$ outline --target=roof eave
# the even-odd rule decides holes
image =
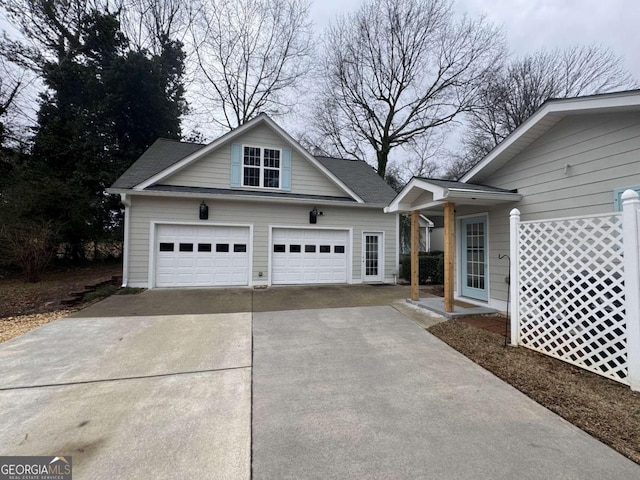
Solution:
[[[256,202],[254,201],[277,203],[316,204],[342,206],[360,208],[378,208],[382,210],[387,204],[382,203],[368,203],[352,201],[325,199],[297,198],[251,195],[236,195],[230,196],[224,193],[185,192],[150,190],[142,190],[115,188],[107,188],[105,191],[110,194],[151,197],[188,198],[211,199],[230,201]]]
[[[479,177],[482,172],[491,164],[504,155],[508,155],[511,150],[522,137],[545,118],[551,115],[559,116],[557,121],[551,124],[534,138],[527,141],[529,145],[551,128],[561,119],[570,114],[625,110],[640,110],[640,90],[626,92],[622,92],[565,99],[553,99],[546,102],[530,117],[509,135],[474,167],[461,178],[460,182],[467,183]]]

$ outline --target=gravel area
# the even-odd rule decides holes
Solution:
[[[538,353],[522,347],[504,347],[504,336],[468,324],[461,320],[450,320],[428,328],[429,331],[466,356],[541,404],[636,462],[640,464],[640,392],[634,392],[628,387],[556,359]]]
[[[40,326],[68,315],[77,310],[77,309],[64,309],[45,313],[26,315],[11,317],[0,318],[0,343],[4,342]]]

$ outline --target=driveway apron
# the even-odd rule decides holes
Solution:
[[[254,479],[413,479],[417,478],[452,479],[528,479],[551,478],[574,479],[640,479],[640,467],[517,391],[425,331],[390,307],[366,307],[295,311],[254,314],[253,428],[252,469]]]
[[[47,325],[0,345],[0,455],[71,455],[73,459],[73,476],[79,479],[146,478],[199,478],[206,472],[215,472],[214,478],[249,479],[250,448],[251,362],[251,313],[234,314],[84,318],[66,318]]]

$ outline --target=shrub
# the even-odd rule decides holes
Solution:
[[[94,291],[88,293],[83,297],[83,301],[87,302],[99,299],[108,297],[112,295],[118,291],[119,287],[112,285],[107,285],[102,287],[101,287]]]
[[[432,253],[419,253],[419,284],[444,284],[444,256],[439,253]],[[401,256],[400,263],[400,278],[410,281],[411,277],[411,255]]]

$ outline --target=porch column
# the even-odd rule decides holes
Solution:
[[[419,211],[415,210],[411,212],[411,300],[415,301],[419,300]]]
[[[444,306],[445,312],[454,312],[453,300],[454,282],[454,241],[455,237],[454,224],[454,203],[448,202],[444,205],[444,237],[445,242],[444,249]]]

